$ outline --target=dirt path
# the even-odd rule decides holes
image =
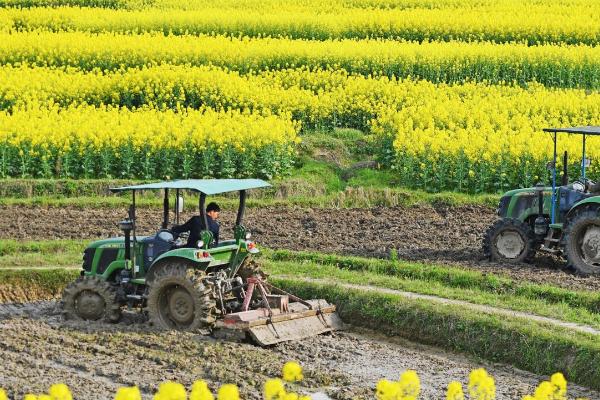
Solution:
[[[558,319],[541,316],[534,314],[490,306],[471,303],[466,301],[451,299],[430,295],[421,294],[368,285],[361,285],[345,283],[341,283],[333,280],[308,278],[304,277],[303,280],[317,283],[332,284],[343,288],[354,289],[373,292],[396,295],[411,299],[421,299],[435,302],[446,305],[456,305],[473,310],[489,314],[501,315],[513,318],[520,318],[530,321],[534,321],[557,327],[594,335],[600,335],[600,331],[593,327],[581,324],[570,322],[566,322]],[[291,277],[282,275],[282,278]]]
[[[305,368],[306,381],[296,389],[308,393],[323,392],[335,399],[372,399],[374,385],[380,378],[395,379],[406,369],[416,369],[419,373],[423,388],[421,399],[443,399],[447,383],[452,380],[466,381],[469,371],[483,366],[496,378],[499,400],[517,399],[533,390],[538,383],[548,377],[538,376],[498,364],[481,364],[459,355],[397,339],[390,339],[369,331],[355,330],[331,336],[321,336],[298,342],[281,344],[269,349],[262,349],[246,343],[218,342],[211,338],[190,333],[152,331],[134,315],[128,313],[123,322],[116,325],[90,323],[62,322],[53,302],[39,302],[25,305],[4,305],[0,307],[0,356],[3,366],[0,376],[0,385],[19,398],[27,391],[42,392],[52,383],[60,381],[69,384],[77,398],[110,399],[118,386],[138,384],[146,399],[163,379],[173,379],[188,385],[198,378],[205,378],[213,389],[220,383],[229,382],[241,383],[244,399],[258,399],[260,383],[269,377],[276,376],[285,361],[298,360]],[[599,399],[600,393],[570,385],[570,395]],[[20,311],[20,317],[8,317],[9,306]]]
[[[276,249],[309,250],[364,256],[387,257],[392,249],[397,250],[399,257],[403,259],[458,265],[487,272],[501,272],[516,279],[551,284],[577,289],[600,290],[600,279],[577,277],[561,270],[563,262],[551,257],[538,255],[534,264],[512,265],[498,265],[481,260],[481,239],[486,229],[496,218],[493,209],[481,206],[464,206],[456,207],[423,205],[409,208],[402,207],[359,209],[251,208],[247,210],[245,225],[251,229],[257,243]],[[125,210],[104,208],[83,209],[74,207],[22,207],[2,206],[0,210],[0,223],[5,228],[0,231],[0,238],[31,239],[85,238],[90,239],[102,238],[119,235],[115,224],[125,216]],[[151,234],[160,224],[161,212],[157,209],[138,209],[138,234]],[[230,211],[225,211],[221,216],[223,237],[229,237],[235,215]],[[188,218],[191,214],[185,213],[182,219]]]

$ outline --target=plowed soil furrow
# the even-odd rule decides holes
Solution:
[[[600,290],[600,279],[578,277],[563,271],[564,261],[539,253],[533,264],[509,265],[499,265],[482,260],[481,240],[486,229],[497,217],[491,208],[480,206],[459,206],[455,207],[422,205],[423,206],[359,209],[309,209],[272,207],[247,209],[245,225],[250,228],[257,243],[276,249],[308,250],[377,257],[387,257],[393,248],[402,259],[459,265],[488,272],[501,272],[519,280],[527,280],[540,283],[550,283],[569,288],[595,290]],[[0,232],[0,238],[33,239],[83,238],[94,239],[120,235],[115,223],[126,216],[126,210],[104,208],[48,207],[5,207],[0,207],[0,222],[5,227]],[[152,234],[160,225],[162,215],[160,209],[139,209],[137,213],[138,221],[138,234]],[[235,211],[225,210],[220,217],[223,238],[231,237]],[[181,216],[183,222],[192,215],[193,211],[188,211]]]
[[[213,389],[225,382],[238,382],[245,399],[259,399],[261,384],[269,377],[277,376],[284,361],[297,360],[305,366],[305,381],[295,389],[306,393],[325,392],[334,399],[373,398],[375,384],[380,378],[395,379],[406,369],[416,369],[419,373],[423,385],[422,400],[443,398],[448,381],[459,379],[465,384],[470,370],[483,366],[459,355],[397,339],[389,339],[369,331],[355,330],[340,333],[335,336],[321,336],[264,349],[246,343],[220,342],[208,337],[190,333],[152,331],[133,314],[127,313],[123,321],[116,325],[62,321],[53,303],[40,303],[28,318],[0,316],[0,355],[3,365],[0,375],[0,385],[19,398],[27,392],[43,392],[54,382],[68,383],[77,398],[111,399],[117,387],[137,384],[147,399],[160,382],[169,379],[178,381],[188,386],[196,379],[206,379]],[[496,379],[499,400],[520,399],[522,395],[532,392],[539,381],[547,378],[500,365],[483,365]],[[600,398],[600,393],[571,385],[570,392],[573,397]]]

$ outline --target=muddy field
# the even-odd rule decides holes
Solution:
[[[206,379],[213,389],[226,382],[240,383],[244,399],[260,399],[260,384],[268,378],[277,376],[283,363],[289,360],[298,360],[305,368],[306,381],[294,389],[309,394],[321,391],[335,399],[372,398],[376,382],[381,378],[396,379],[406,368],[419,371],[423,388],[422,399],[442,399],[449,380],[460,380],[465,384],[470,370],[484,366],[497,380],[498,399],[519,399],[547,377],[534,375],[502,365],[487,364],[455,354],[354,328],[332,336],[323,336],[263,349],[247,343],[221,342],[209,337],[191,333],[153,331],[137,314],[127,313],[123,321],[115,325],[63,321],[54,302],[38,302],[21,305],[0,305],[0,359],[3,363],[0,384],[19,398],[26,392],[43,392],[50,384],[60,381],[69,384],[77,398],[110,399],[119,386],[137,384],[147,399],[161,381],[172,379],[189,386],[196,378]],[[339,209],[310,209],[272,208],[247,210],[246,223],[257,242],[274,249],[315,250],[365,256],[387,257],[393,248],[401,258],[457,265],[487,271],[501,271],[519,279],[554,283],[569,287],[600,289],[599,280],[579,278],[562,271],[559,260],[539,257],[534,265],[501,266],[481,260],[481,235],[496,216],[490,208],[469,206],[459,207],[419,206],[407,208]],[[2,207],[0,211],[0,220],[4,226],[0,237],[17,239],[102,238],[120,234],[115,224],[125,216],[124,210],[101,208],[95,209],[31,207]],[[140,209],[138,213],[138,234],[151,234],[160,224],[160,210]],[[222,237],[230,237],[234,212],[223,212],[222,217]],[[573,397],[600,398],[600,393],[572,386],[570,392]],[[192,215],[186,212],[182,220]]]
[[[209,337],[190,333],[172,332],[153,332],[134,314],[128,313],[120,324],[112,325],[63,321],[54,302],[40,302],[24,305],[0,305],[0,356],[3,366],[0,376],[0,384],[19,398],[26,392],[43,392],[53,383],[60,381],[69,384],[77,398],[109,399],[119,386],[137,384],[146,398],[155,391],[159,382],[170,378],[189,386],[197,378],[206,379],[214,390],[220,383],[239,382],[245,399],[260,399],[260,385],[265,379],[278,375],[281,367],[287,360],[298,360],[305,368],[305,381],[295,389],[308,394],[325,393],[335,399],[372,398],[375,384],[380,378],[395,379],[406,369],[416,369],[419,373],[423,388],[422,399],[439,399],[444,397],[446,384],[452,380],[466,381],[470,370],[483,366],[496,378],[499,400],[518,399],[535,388],[539,381],[547,378],[500,365],[482,364],[457,355],[398,339],[389,339],[368,331],[350,330],[333,336],[322,336],[299,342],[281,344],[265,350],[246,343],[219,342]],[[570,395],[599,399],[600,393],[570,385]]]
[[[402,259],[426,261],[459,265],[489,272],[501,272],[515,278],[543,283],[552,283],[566,287],[595,290],[600,289],[600,279],[578,277],[562,270],[565,262],[546,255],[539,255],[533,264],[514,265],[496,265],[482,259],[481,239],[486,229],[497,217],[491,208],[480,206],[426,206],[360,209],[253,208],[247,210],[245,224],[252,232],[257,243],[276,249],[311,250],[363,256],[387,257],[394,248]],[[0,207],[0,222],[4,228],[0,233],[0,238],[31,239],[86,238],[90,239],[103,238],[120,234],[115,223],[126,216],[125,210],[104,208],[84,209],[72,207],[55,208],[41,207]],[[162,214],[159,209],[138,209],[138,234],[152,234],[160,225]],[[232,236],[232,224],[235,217],[233,211],[226,211],[221,214],[222,238]],[[193,214],[187,212],[182,217],[183,221]]]

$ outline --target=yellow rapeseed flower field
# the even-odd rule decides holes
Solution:
[[[311,39],[360,38],[373,38],[400,39],[414,41],[435,40],[448,41],[452,40],[538,43],[597,44],[600,37],[600,10],[585,4],[574,5],[512,2],[494,7],[476,7],[466,4],[461,7],[435,8],[358,8],[339,5],[325,6],[322,1],[317,7],[302,7],[300,2],[280,3],[275,7],[257,6],[242,1],[235,7],[226,7],[214,2],[205,7],[194,9],[171,9],[167,14],[160,8],[133,10],[129,9],[64,7],[60,8],[17,8],[0,10],[0,24],[6,28],[25,30],[46,29],[54,31],[74,30],[94,32],[119,32],[123,33],[160,32],[178,34],[213,34],[285,37]],[[460,18],[454,18],[460,12]]]
[[[246,0],[188,0],[0,0],[0,176],[122,177],[281,175],[291,171],[298,134],[347,126],[364,131],[381,166],[392,168],[401,184],[430,190],[493,191],[533,184],[548,178],[543,167],[550,153],[550,139],[539,132],[545,126],[598,124],[600,76],[600,6],[585,0]],[[570,137],[561,143],[576,167],[579,144]],[[598,153],[591,139],[588,153],[595,159]],[[592,175],[600,169],[593,163]]]
[[[0,113],[0,171],[5,176],[51,176],[80,177],[115,176],[149,178],[167,175],[184,177],[197,176],[213,177],[242,176],[264,176],[268,178],[285,172],[291,163],[292,147],[297,139],[298,125],[292,122],[289,115],[265,116],[249,112],[184,109],[161,111],[144,107],[134,110],[110,106],[93,107],[86,105],[71,106],[66,108],[28,106],[30,107]]]
[[[52,108],[56,110],[83,105],[86,113],[107,105],[135,110],[142,109],[161,117],[168,110],[174,117],[182,110],[198,109],[227,110],[295,122],[294,129],[329,129],[336,126],[357,128],[371,133],[374,141],[378,143],[383,162],[396,169],[403,182],[423,187],[475,191],[495,190],[505,186],[534,184],[543,179],[545,162],[551,154],[551,139],[540,130],[547,126],[599,124],[600,94],[578,89],[554,89],[531,83],[528,88],[480,83],[465,83],[461,85],[435,84],[427,81],[403,80],[349,74],[340,70],[309,70],[304,68],[242,74],[213,67],[162,66],[105,73],[35,67],[0,67],[0,103],[6,111],[22,110],[10,116],[12,122],[32,108]],[[578,162],[579,140],[575,137],[562,139],[561,146],[570,153],[573,165]],[[154,152],[160,147],[169,148],[181,146],[177,138],[170,140],[159,134],[165,123],[157,128]],[[283,145],[276,135],[256,132],[252,143]],[[138,128],[134,125],[129,129],[119,128],[122,136],[111,137],[111,147],[123,146],[123,141]],[[86,125],[73,122],[75,127],[60,126],[78,137]],[[13,157],[9,163],[14,174],[22,170],[21,162]],[[600,156],[592,138],[588,149],[590,157]],[[36,130],[16,121],[14,131]],[[56,111],[43,116],[49,121],[65,114]],[[56,142],[52,135],[40,135],[38,140]],[[25,143],[39,144],[31,137],[21,133]],[[108,139],[99,132],[95,139],[98,144]],[[293,145],[297,139],[286,135],[286,143]],[[27,152],[30,158],[40,157],[40,152]],[[14,155],[17,147],[13,142],[7,142],[11,148]],[[44,122],[44,126],[53,126],[53,122]],[[592,173],[598,169],[593,163]]]
[[[167,35],[152,33],[134,35],[110,33],[60,32],[33,31],[21,33],[5,32],[0,34],[0,64],[19,65],[23,63],[40,66],[75,67],[84,70],[113,70],[130,67],[136,68],[164,64],[193,65],[215,65],[246,73],[259,70],[271,70],[304,66],[312,68],[341,68],[349,72],[367,75],[384,75],[390,77],[411,77],[435,82],[460,83],[467,81],[483,81],[493,83],[515,83],[521,85],[534,81],[556,87],[600,88],[600,47],[580,45],[551,45],[529,46],[525,44],[497,44],[490,42],[428,42],[424,43],[374,39],[356,40],[352,39],[334,40],[298,40],[282,38],[233,38],[226,36]]]

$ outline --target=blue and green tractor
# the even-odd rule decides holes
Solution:
[[[128,216],[118,224],[123,236],[93,242],[84,250],[81,276],[65,288],[62,301],[63,314],[67,319],[119,321],[124,309],[139,310],[147,315],[149,322],[158,328],[206,332],[223,331],[248,338],[261,345],[270,345],[282,341],[298,339],[338,329],[342,326],[333,306],[323,300],[304,300],[271,285],[255,261],[255,256],[260,252],[242,222],[248,190],[271,186],[266,182],[256,179],[216,179],[212,180],[179,180],[113,188],[113,192],[132,192],[132,201]],[[239,205],[233,231],[233,238],[215,243],[208,227],[205,204],[207,196],[230,192],[239,192]],[[150,190],[164,191],[162,226],[149,236],[137,236],[136,193]],[[200,238],[192,247],[170,229],[170,216],[174,213],[174,223],[178,225],[183,206],[183,193],[199,193],[198,214],[203,223]],[[175,201],[174,211],[170,206],[170,199],[174,195]]]
[[[537,251],[545,252],[566,258],[568,267],[581,275],[600,275],[600,186],[586,177],[586,170],[591,162],[586,156],[586,137],[600,135],[600,127],[586,126],[567,128],[547,128],[543,130],[551,134],[553,142],[553,159],[546,165],[551,175],[551,185],[539,185],[535,187],[513,190],[506,193],[500,199],[497,212],[500,218],[486,231],[483,242],[484,255],[494,261],[505,263],[531,262]],[[579,179],[569,183],[568,172],[568,154],[564,151],[562,159],[562,174],[560,185],[557,181],[557,146],[559,133],[582,136],[582,156]]]

